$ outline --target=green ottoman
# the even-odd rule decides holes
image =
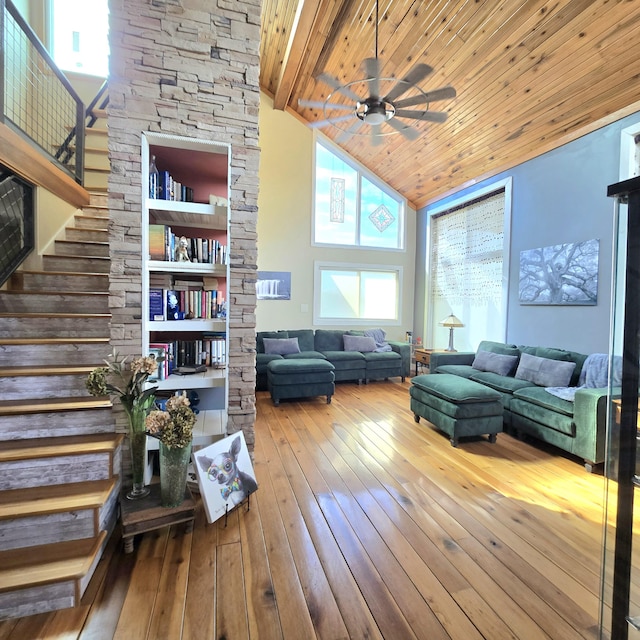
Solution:
[[[473,381],[451,374],[430,374],[413,377],[410,389],[410,407],[417,423],[421,416],[450,436],[452,446],[457,446],[460,437],[488,434],[490,443],[496,442],[496,434],[503,431],[503,409],[498,392]]]
[[[277,407],[281,399],[312,397],[322,395],[327,395],[327,404],[331,403],[331,398],[335,391],[335,383],[334,366],[328,360],[307,358],[294,358],[290,359],[274,360],[267,364],[267,383],[273,402]]]

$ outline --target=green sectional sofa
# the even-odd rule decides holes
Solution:
[[[583,367],[588,356],[580,353],[553,348],[520,346],[483,340],[475,353],[435,352],[431,354],[430,369],[432,373],[459,376],[482,384],[500,393],[503,410],[504,430],[518,436],[525,434],[546,442],[583,459],[587,470],[591,471],[594,465],[603,463],[605,455],[605,438],[608,391],[606,387],[570,389],[573,401],[551,394],[546,388],[577,387]],[[564,377],[563,384],[554,384]]]
[[[275,360],[296,358],[305,360],[316,358],[328,360],[334,367],[335,382],[345,381],[366,382],[370,380],[401,377],[404,382],[405,377],[410,375],[411,361],[410,345],[408,343],[389,341],[391,350],[382,352],[369,350],[368,341],[359,339],[364,337],[364,330],[349,330],[301,329],[293,330],[258,332],[256,342],[256,391],[268,390],[268,363]],[[282,340],[287,341],[279,344],[271,341]],[[269,353],[270,350],[284,353]],[[358,350],[359,346],[366,350]]]

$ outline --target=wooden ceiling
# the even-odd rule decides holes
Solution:
[[[379,54],[383,77],[400,78],[417,62],[425,62],[435,70],[418,85],[426,92],[449,84],[456,88],[457,98],[432,103],[429,108],[449,113],[445,124],[417,123],[421,135],[413,142],[398,134],[384,137],[376,147],[368,135],[355,135],[340,146],[419,207],[457,189],[514,166],[635,111],[640,110],[640,0],[503,0],[379,0]],[[342,84],[365,78],[361,63],[364,58],[375,56],[375,0],[263,0],[260,87],[273,98],[276,108],[293,110],[308,122],[324,119],[322,109],[299,108],[298,99],[324,100],[333,90],[315,77],[325,71],[338,78]],[[341,131],[331,125],[320,130],[332,139]],[[333,96],[331,102],[348,102],[347,98]],[[411,88],[403,98],[416,92]]]

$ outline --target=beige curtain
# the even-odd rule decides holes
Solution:
[[[455,348],[459,351],[474,351],[481,339],[503,340],[503,264],[505,191],[500,191],[434,216],[431,221],[430,312],[431,347],[444,348],[448,343],[448,331],[437,323],[451,313],[455,314],[466,326],[455,330]]]

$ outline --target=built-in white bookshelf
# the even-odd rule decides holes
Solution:
[[[150,345],[166,344],[175,369],[179,365],[199,365],[204,358],[205,346],[214,339],[217,355],[211,354],[206,371],[188,375],[164,374],[152,384],[158,387],[158,396],[187,391],[199,400],[194,407],[198,413],[193,438],[194,446],[206,445],[226,435],[228,408],[228,315],[229,176],[230,146],[203,140],[156,133],[145,133],[142,137],[142,352],[148,354],[154,350]],[[163,191],[156,191],[154,195],[166,195],[175,184],[174,198],[192,194],[193,201],[171,200],[152,196],[149,165],[153,156],[163,182]],[[192,305],[186,316],[184,310],[167,315],[167,291],[174,292],[178,301],[186,296],[185,306],[191,300]],[[188,261],[177,261],[172,243],[179,242],[173,237],[186,239],[191,245]],[[216,287],[213,302],[198,289],[199,284],[214,282]],[[159,226],[165,229],[165,254],[158,256]],[[150,298],[152,289],[155,296],[154,307],[162,299],[162,313],[152,316]],[[211,257],[212,252],[201,247],[214,243],[220,250]],[[148,437],[148,449],[158,448],[158,441]],[[155,235],[150,237],[150,225],[155,227]],[[200,243],[197,256],[193,243]],[[189,349],[180,350],[178,345],[189,345]],[[194,261],[199,258],[213,261]],[[187,195],[185,187],[191,190]]]

